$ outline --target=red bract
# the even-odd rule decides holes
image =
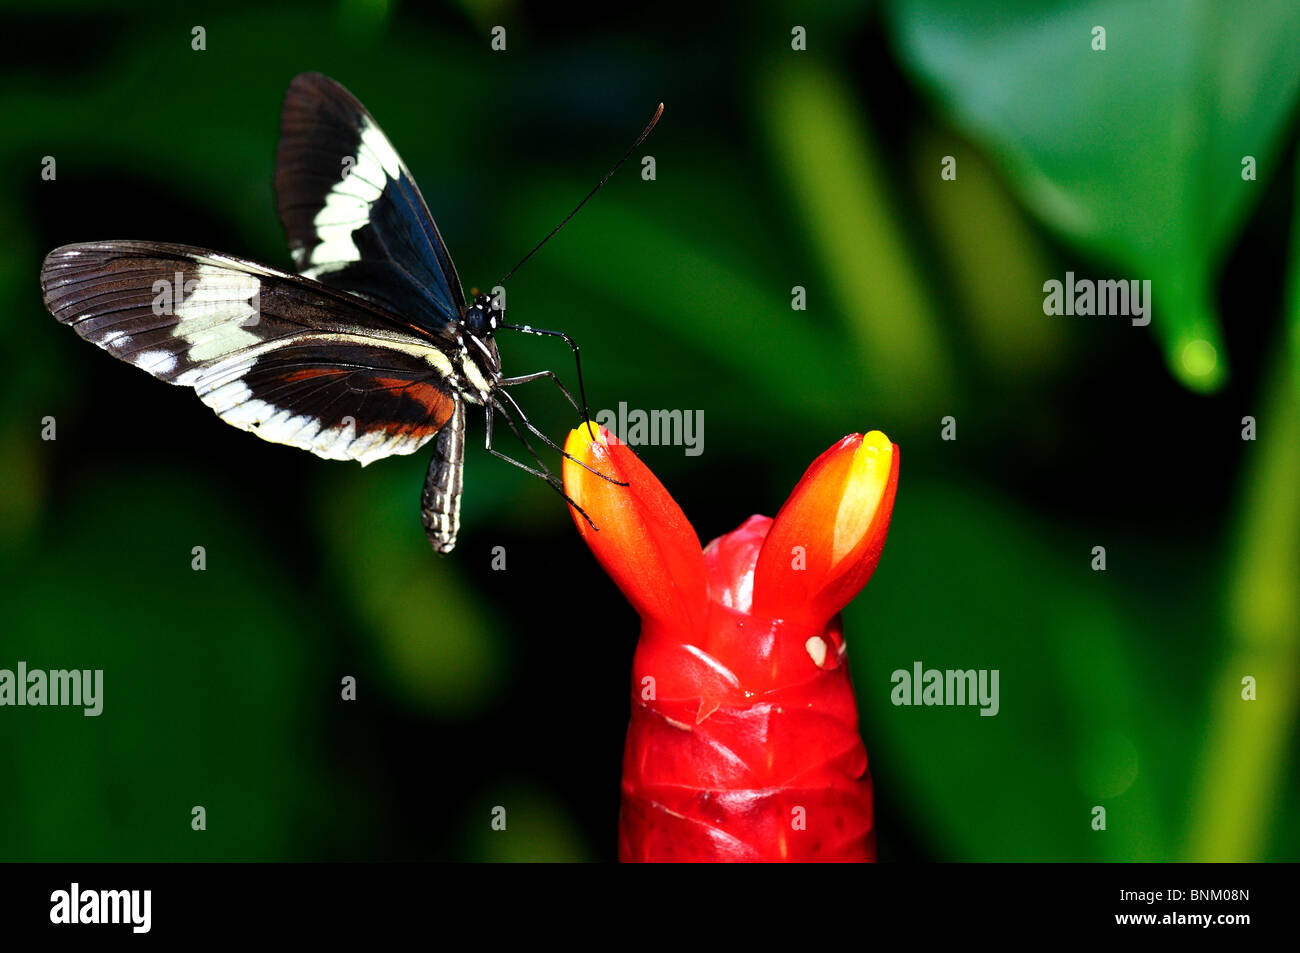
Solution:
[[[774,520],[757,515],[701,551],[697,535],[674,500],[633,452],[601,428],[594,440],[585,425],[569,433],[565,451],[591,468],[628,484],[619,487],[566,459],[564,487],[598,527],[597,532],[575,513],[575,524],[599,561],[643,619],[633,666],[632,713],[624,755],[619,856],[627,861],[867,861],[876,859],[872,796],[838,613],[864,586],[881,557],[898,479],[898,448],[879,432],[845,437],[814,461]]]

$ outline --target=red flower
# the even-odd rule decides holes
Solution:
[[[755,516],[701,551],[697,535],[674,500],[633,452],[601,428],[594,441],[585,425],[570,432],[565,451],[594,469],[629,484],[616,486],[566,459],[564,487],[600,529],[596,531],[575,513],[575,524],[600,563],[643,619],[633,667],[632,714],[624,755],[619,852],[622,861],[874,861],[875,833],[866,751],[857,732],[857,714],[838,613],[866,583],[878,562],[888,529],[898,479],[898,448],[879,432],[846,437],[815,460],[775,519]]]

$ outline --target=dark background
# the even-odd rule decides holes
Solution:
[[[1300,551],[1300,257],[1292,250],[1300,15],[1293,4],[1019,2],[976,13],[940,0],[865,3],[602,6],[564,12],[509,3],[345,3],[47,4],[7,9],[0,31],[5,132],[0,149],[0,341],[7,356],[0,427],[0,668],[104,668],[105,714],[54,708],[0,708],[0,860],[311,859],[612,860],[636,618],[584,549],[558,496],[482,451],[481,421],[471,419],[462,541],[449,559],[430,552],[417,513],[427,451],[361,468],[269,444],[221,423],[186,390],[167,387],[80,341],[44,311],[37,282],[42,255],[63,242],[131,238],[190,243],[289,267],[271,189],[280,97],[294,73],[317,69],[343,82],[369,107],[412,169],[469,286],[490,288],[617,158],[661,99],[667,112],[641,152],[657,160],[653,182],[632,162],[508,287],[513,320],[570,331],[581,343],[592,407],[704,410],[704,453],[639,448],[707,540],[779,505],[812,458],[845,433],[881,428],[902,448],[901,480],[891,536],[878,572],[844,619],[876,792],[881,860],[1277,860],[1300,856],[1295,749]],[[890,672],[920,659],[927,667],[999,669],[1002,711],[892,706]],[[1153,281],[1154,320],[1043,315],[1043,284],[1065,274]],[[573,369],[561,343],[503,335],[506,373]],[[574,417],[544,382],[517,394],[538,424],[559,440]],[[342,676],[358,678],[358,701],[339,701]],[[808,51],[791,50],[793,25],[807,27]],[[192,806],[207,808],[208,830],[190,830]],[[495,805],[508,808],[508,831],[489,828]],[[808,310],[790,310],[794,285],[807,288]],[[206,547],[207,571],[191,571],[193,546]],[[944,155],[957,158],[957,180],[939,178]],[[496,24],[507,27],[506,52],[489,47]],[[1242,181],[1244,155],[1257,158],[1258,180]],[[1107,50],[1091,49],[1094,25],[1107,27]],[[1256,417],[1258,440],[1242,440],[1243,416]],[[1246,675],[1257,679],[1257,701],[1239,698]],[[1090,569],[1096,545],[1106,546],[1107,571]],[[492,547],[505,546],[507,570],[491,569]],[[192,26],[206,28],[206,50],[191,49]],[[57,440],[40,440],[44,417],[56,418]],[[1107,831],[1090,827],[1096,805],[1107,808]],[[950,414],[959,439],[939,439]]]

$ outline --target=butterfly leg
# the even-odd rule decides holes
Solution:
[[[604,474],[569,454],[561,447],[552,441],[548,436],[533,425],[522,409],[509,393],[503,391],[498,391],[501,397],[508,401],[526,428],[551,448],[558,451],[562,456],[605,480],[620,486],[627,486],[626,482],[617,480]],[[504,408],[499,404],[495,405],[502,411],[503,417],[506,416]]]
[[[489,453],[543,480],[560,494],[571,507],[582,516],[594,531],[599,531],[587,513],[565,491],[562,484],[547,467],[516,426],[503,407],[495,402],[485,408],[486,436],[486,448]],[[539,468],[530,467],[498,450],[493,446],[493,429],[494,411],[499,411],[512,432],[536,462]]]
[[[496,383],[502,387],[511,387],[549,377],[555,384],[561,393],[580,415],[583,410],[555,372],[549,370],[545,370],[525,375],[501,379]]]
[[[548,469],[518,430],[502,411],[502,415],[516,436],[539,465],[535,468],[521,462],[496,449],[493,444],[493,421],[495,415],[492,408],[488,408],[486,415],[486,449],[490,454],[511,464],[538,478],[542,479],[553,487],[559,486],[559,482],[552,472]]]
[[[590,433],[590,415],[586,398],[579,352],[579,347],[573,339],[565,332],[536,328],[526,325],[501,324],[501,328],[539,336],[557,337],[563,339],[571,349],[574,356],[581,407],[579,410],[588,426]],[[551,374],[552,378],[572,404],[574,401],[555,375]],[[534,375],[526,375],[528,379]]]

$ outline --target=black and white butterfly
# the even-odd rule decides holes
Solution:
[[[436,551],[451,552],[459,529],[466,404],[485,407],[488,451],[562,488],[522,435],[520,424],[555,450],[557,446],[530,423],[506,387],[550,377],[576,408],[577,403],[551,371],[505,378],[493,334],[504,328],[563,337],[578,354],[567,334],[507,324],[494,298],[482,294],[468,305],[453,262],[414,180],[385,135],[359,101],[336,81],[309,72],[292,80],[284,101],[275,182],[278,207],[298,276],[203,248],[150,242],[108,241],[63,246],[47,255],[41,277],[46,305],[55,317],[107,352],[173,384],[188,386],[225,421],[274,442],[299,447],[326,459],[374,460],[415,451],[432,439],[436,441],[422,496],[423,524]],[[531,468],[492,448],[493,414],[499,413],[538,464]],[[658,112],[628,155],[653,127]]]

